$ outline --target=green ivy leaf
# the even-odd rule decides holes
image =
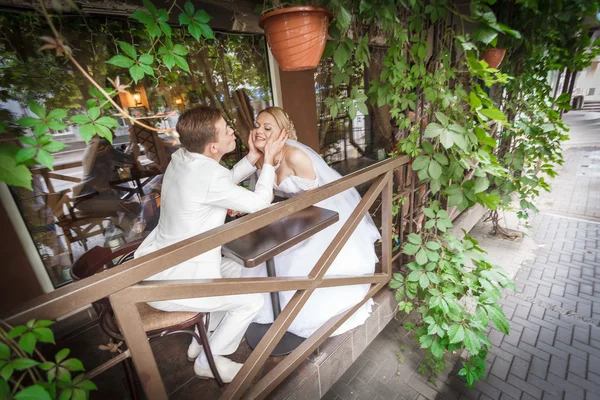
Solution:
[[[403,249],[404,254],[410,255],[414,255],[419,251],[420,247],[417,245],[409,243],[406,243]]]
[[[442,345],[440,340],[438,339],[440,338],[436,338],[432,343],[431,347],[430,348],[432,354],[437,358],[442,358],[444,354],[445,350],[444,346]]]
[[[452,131],[447,129],[443,129],[440,133],[440,141],[444,147],[444,148],[449,149],[454,143],[454,139],[455,135]]]
[[[10,350],[6,344],[0,342],[0,360],[8,360],[10,356]]]
[[[506,119],[506,115],[501,111],[496,108],[492,108],[488,109],[485,109],[479,110],[479,113],[491,119],[500,121]]]
[[[175,64],[175,59],[173,55],[171,54],[167,54],[163,56],[163,61],[166,67],[171,71],[172,68]]]
[[[150,65],[153,63],[154,59],[154,57],[150,54],[143,54],[139,57],[138,61],[143,64]]]
[[[48,114],[47,119],[50,120],[60,120],[64,119],[67,115],[67,110],[63,109],[54,109]]]
[[[149,14],[146,12],[142,10],[136,10],[131,16],[131,18],[135,19],[144,24],[149,24],[154,22],[154,18]]]
[[[1,379],[0,380],[0,399],[8,399],[11,392],[10,388],[5,380]]]
[[[451,344],[463,342],[465,333],[464,328],[463,326],[459,324],[455,324],[455,325],[450,326],[448,330],[449,342]]]
[[[466,349],[470,352],[472,356],[476,356],[481,349],[481,342],[477,334],[473,330],[469,329],[465,329],[466,334],[464,338],[465,345]]]
[[[84,375],[80,374],[74,380],[74,382],[78,388],[88,391],[95,390],[97,390],[97,387],[92,381],[88,380],[83,380]]]
[[[427,263],[428,259],[425,249],[421,249],[417,252],[416,257],[416,262],[420,265],[424,265]]]
[[[425,137],[430,138],[434,138],[440,136],[442,132],[446,131],[445,130],[440,124],[436,123],[430,123],[425,130],[424,135]]]
[[[43,149],[49,152],[58,152],[68,146],[59,141],[52,141],[43,146]]]
[[[424,273],[420,276],[419,281],[419,285],[420,285],[422,289],[427,289],[427,288],[429,285],[429,279],[427,275],[427,274]]]
[[[120,67],[125,68],[129,68],[134,64],[134,60],[125,56],[121,55],[114,55],[110,60],[106,61],[107,63]]]
[[[499,330],[507,335],[509,334],[509,325],[505,315],[502,309],[498,305],[494,304],[492,305],[484,305],[486,311],[487,311],[488,315],[498,329]]]
[[[48,123],[48,127],[53,130],[56,131],[60,131],[66,129],[67,127],[65,124],[59,121],[55,121],[49,121]]]
[[[143,78],[145,74],[141,66],[137,65],[133,65],[130,69],[129,67],[129,72],[136,85],[139,80],[143,79]]]
[[[421,348],[429,348],[432,344],[434,336],[432,335],[422,335],[421,337],[420,335],[419,341],[421,345]]]
[[[126,42],[122,41],[118,41],[119,46],[128,57],[134,59],[134,61],[137,57],[137,53],[134,47],[130,44]]]
[[[71,121],[78,124],[85,124],[91,122],[90,118],[87,115],[83,114],[78,114],[71,117],[70,120]]]
[[[12,364],[14,368],[18,371],[22,371],[26,369],[30,368],[39,364],[37,361],[27,358],[17,358],[12,361]]]
[[[51,400],[51,398],[47,391],[43,387],[39,385],[34,385],[25,388],[17,393],[14,398],[16,400]]]
[[[96,133],[101,137],[104,137],[112,143],[112,132],[110,129],[103,125],[98,124],[94,124],[94,128]]]
[[[36,102],[33,102],[29,104],[29,109],[40,118],[43,119],[47,118],[46,117],[46,112],[45,108]]]
[[[27,353],[30,355],[32,354],[35,347],[37,341],[36,338],[32,332],[28,332],[24,334],[23,334],[18,343],[21,348]]]
[[[207,24],[210,20],[211,18],[207,12],[203,10],[199,10],[194,14],[193,19],[196,21],[202,24]]]
[[[410,233],[407,237],[407,238],[409,242],[417,245],[421,245],[422,241],[421,237],[418,235],[414,233]]]
[[[180,68],[185,71],[189,73],[191,73],[187,61],[182,57],[178,55],[174,55],[175,64]]]
[[[162,21],[158,23],[162,31],[167,37],[171,37],[172,31],[171,27],[167,24],[169,23],[163,22]]]
[[[61,392],[59,397],[58,400],[71,400],[72,398],[73,393],[73,389],[71,388],[66,388]]]
[[[69,355],[70,351],[68,348],[64,348],[66,349],[61,349],[60,351],[56,353],[55,358],[56,362],[59,363],[60,363]]]
[[[349,54],[347,49],[344,43],[340,42],[334,53],[334,59],[335,65],[339,68],[343,68],[349,58]]]
[[[202,36],[206,38],[207,39],[215,39],[214,33],[210,26],[206,24],[199,24],[200,29],[202,33]]]
[[[154,22],[154,21],[147,24],[146,25],[147,30],[150,35],[151,38],[153,39],[159,37],[161,34],[161,30],[157,23]]]
[[[430,161],[430,158],[426,156],[419,156],[413,161],[412,166],[413,170],[417,170],[427,169],[429,165]]]
[[[442,174],[442,169],[440,165],[437,161],[433,160],[430,161],[428,171],[430,176],[434,179],[438,179]]]
[[[340,7],[338,11],[337,18],[340,26],[345,29],[349,27],[352,19],[352,16],[349,11],[345,7],[341,6]]]
[[[36,160],[41,164],[48,168],[48,169],[53,170],[54,157],[47,151],[43,149],[39,149],[36,156]]]
[[[183,45],[179,44],[175,44],[172,50],[173,53],[177,55],[184,56],[188,54],[188,51]]]
[[[441,153],[435,153],[433,156],[434,159],[440,164],[446,166],[449,164],[448,158],[443,154]]]
[[[18,138],[20,142],[29,146],[33,146],[33,147],[37,146],[37,141],[33,138],[30,136],[22,136]]]
[[[34,156],[37,150],[36,148],[21,148],[17,153],[15,159],[16,164],[21,164],[28,160],[32,159]]]
[[[439,250],[441,247],[439,243],[434,241],[429,241],[426,243],[426,247],[431,250]]]
[[[495,30],[486,25],[480,24],[473,33],[473,39],[481,42],[487,45],[493,41],[498,35],[498,31]]]
[[[489,180],[485,177],[479,177],[475,182],[473,189],[473,193],[478,193],[483,192],[488,189],[489,185]]]
[[[38,341],[46,343],[55,343],[54,340],[54,335],[51,329],[47,328],[35,328],[34,327],[33,332]]]
[[[40,119],[32,117],[23,117],[15,121],[18,124],[24,127],[34,127],[42,123]]]
[[[48,123],[42,121],[41,123],[37,125],[33,128],[33,132],[38,136],[45,134],[49,129],[49,127]]]
[[[71,371],[83,371],[84,367],[81,361],[77,359],[73,358],[71,358],[61,363],[61,365]]]
[[[84,125],[79,126],[79,133],[87,144],[96,133],[96,130],[93,123],[89,123]]]

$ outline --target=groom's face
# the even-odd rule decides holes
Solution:
[[[215,124],[217,135],[217,142],[209,144],[213,153],[222,156],[235,150],[236,146],[236,138],[233,129],[227,125],[226,121],[222,117],[217,120]]]

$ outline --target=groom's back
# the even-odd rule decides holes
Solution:
[[[204,232],[224,224],[227,209],[206,203],[206,197],[211,184],[215,179],[223,179],[224,175],[230,177],[230,172],[216,161],[197,153],[191,153],[183,148],[173,154],[172,159],[165,173],[162,186],[160,221],[157,230],[158,235],[157,239],[161,248]]]

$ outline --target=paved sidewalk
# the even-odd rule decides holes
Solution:
[[[448,355],[447,369],[432,383],[416,371],[425,356],[403,327],[405,316],[399,314],[393,320],[324,397],[328,399],[419,399],[514,399],[518,400],[541,399],[588,400],[600,398],[600,143],[599,114],[569,113],[564,119],[572,123],[571,140],[567,143],[566,160],[559,177],[554,180],[552,193],[542,195],[538,203],[541,212],[532,219],[528,235],[519,241],[515,241],[487,236],[491,225],[481,222],[471,231],[493,261],[503,266],[515,278],[516,292],[506,292],[501,304],[511,324],[511,333],[506,336],[494,328],[490,329],[489,338],[494,347],[487,361],[487,376],[470,391],[456,375],[461,366],[458,355]]]

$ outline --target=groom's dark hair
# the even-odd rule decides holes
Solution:
[[[198,153],[203,153],[207,144],[218,141],[218,133],[216,127],[216,123],[222,115],[221,111],[215,107],[205,106],[198,106],[185,111],[179,118],[176,126],[176,130],[180,137],[180,142],[187,151]]]

